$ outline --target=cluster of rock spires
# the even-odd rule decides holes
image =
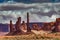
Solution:
[[[29,13],[27,13],[27,26],[25,22],[26,21],[22,21],[22,24],[21,21],[21,17],[18,17],[18,19],[15,25],[15,28],[13,25],[12,20],[10,20],[10,32],[6,35],[12,35],[23,34],[27,34],[31,33],[31,28],[29,26]],[[25,29],[26,32],[24,32]]]
[[[29,13],[27,13],[27,22],[26,24],[24,20],[21,24],[21,17],[18,17],[18,19],[15,25],[15,28],[13,25],[12,20],[10,20],[10,32],[6,35],[10,35],[23,34],[27,34],[32,33],[31,30],[32,30],[29,26]],[[43,23],[43,27],[39,27],[39,25],[37,24],[33,24],[33,30],[37,30],[37,31],[41,30],[48,31],[56,32],[60,32],[60,18],[58,18],[57,17],[56,22]],[[24,33],[24,31],[25,31],[25,32]]]

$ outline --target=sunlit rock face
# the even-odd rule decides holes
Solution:
[[[27,32],[27,23],[26,25],[25,21],[23,21],[20,28],[22,31]]]
[[[38,31],[42,29],[38,24],[33,24],[32,26],[33,30],[37,30]]]

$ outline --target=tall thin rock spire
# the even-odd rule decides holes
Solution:
[[[31,32],[31,30],[29,26],[29,13],[27,13],[27,32]]]

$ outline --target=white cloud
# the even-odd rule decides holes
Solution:
[[[10,13],[10,11],[5,11],[7,13],[7,15],[1,14],[5,12],[1,11],[2,13],[0,13],[2,16],[0,17],[0,21],[1,23],[9,23],[10,20],[13,20],[13,23],[15,23],[17,19],[17,17],[21,16],[22,17],[22,22],[24,20],[26,23],[27,15],[26,15],[26,12],[21,13],[20,11],[11,11],[12,13]],[[30,22],[51,22],[51,21],[55,21],[56,18],[60,17],[60,15],[53,15],[50,17],[49,16],[42,16],[37,14],[32,14],[32,13],[30,13]],[[9,13],[10,13],[10,14]]]
[[[0,4],[0,10],[2,9],[4,10],[2,7],[9,6],[9,7],[17,7],[17,8],[20,8],[20,10],[14,10],[14,11],[10,10],[9,11],[0,11],[0,23],[9,23],[10,20],[13,20],[13,23],[15,23],[17,19],[17,17],[21,16],[22,17],[22,22],[24,20],[26,23],[27,15],[25,14],[28,12],[30,13],[30,22],[51,22],[51,21],[55,21],[56,18],[60,17],[60,15],[58,15],[59,13],[58,12],[60,10],[60,6],[59,5],[60,5],[60,3],[54,3],[54,11],[56,11],[57,13],[52,12],[52,14],[49,14],[49,13],[52,10],[53,6],[52,6],[52,3],[32,3],[32,4],[24,4],[24,3],[8,4],[8,3],[3,3],[3,4]],[[52,15],[49,17],[49,15]],[[14,9],[15,9],[15,8]],[[49,14],[49,15],[48,15]]]
[[[21,9],[19,10],[23,9],[27,10],[28,9],[29,10],[30,8],[33,12],[33,10],[39,11],[38,10],[45,12],[45,10],[51,10],[52,10],[52,6],[54,6],[54,9],[57,9],[54,11],[59,10],[60,10],[60,3],[34,3],[30,4],[20,3],[14,3],[16,4],[12,3],[14,4],[3,3],[1,4],[0,5],[0,10],[3,9],[4,10],[4,7],[8,6],[9,8],[12,7],[17,7],[17,9]],[[7,8],[5,8],[8,10],[11,10]],[[14,9],[15,11],[16,8]],[[2,6],[3,8],[1,8]],[[46,11],[48,12],[50,11]],[[12,11],[12,8],[11,9]]]

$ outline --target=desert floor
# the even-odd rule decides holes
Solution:
[[[54,33],[50,33],[45,31],[36,31],[32,30],[33,33],[34,31],[34,34],[22,35],[9,36],[0,36],[0,40],[60,40],[60,33],[58,32]]]

